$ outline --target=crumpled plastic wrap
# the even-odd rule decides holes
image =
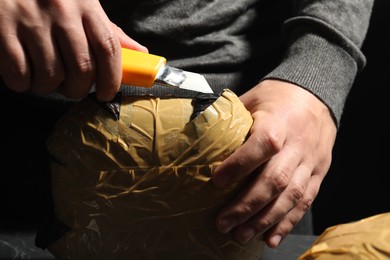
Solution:
[[[390,260],[390,213],[382,213],[354,222],[336,225],[328,228],[324,231],[307,251],[299,257],[299,260],[326,260],[330,259],[335,260]]]
[[[247,180],[243,180],[225,189],[216,189],[210,181],[214,168],[223,160],[241,146],[246,139],[253,121],[251,116],[233,92],[225,90],[218,99],[192,119],[194,109],[192,99],[184,98],[132,97],[121,97],[119,115],[117,119],[91,98],[87,98],[71,109],[64,117],[59,120],[47,142],[48,149],[53,158],[51,165],[52,173],[52,192],[56,217],[71,229],[47,248],[56,258],[65,259],[260,259],[264,246],[261,236],[245,246],[234,242],[228,234],[222,234],[217,231],[214,220],[219,209],[237,193]]]

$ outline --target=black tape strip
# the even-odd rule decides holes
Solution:
[[[120,101],[122,96],[146,96],[164,98],[189,98],[193,99],[192,104],[194,108],[193,114],[191,116],[191,120],[197,116],[216,100],[222,93],[205,93],[182,89],[176,88],[156,84],[150,88],[126,85],[122,85],[121,91],[112,101],[108,102],[100,102],[96,100],[95,93],[90,94],[90,96],[112,115],[116,120],[119,120],[120,106]]]
[[[192,98],[196,97],[200,94],[205,94],[203,93],[189,90],[183,89],[176,87],[171,87],[163,85],[157,83],[150,87],[151,88],[135,86],[127,85],[122,85],[121,88],[121,94],[124,96],[140,96],[147,95],[145,96],[166,97],[190,98]]]

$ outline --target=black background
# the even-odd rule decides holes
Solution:
[[[314,227],[317,234],[321,233],[326,227],[340,223],[348,222],[385,212],[390,211],[390,155],[390,103],[388,95],[390,88],[389,78],[390,74],[390,0],[376,0],[370,25],[363,49],[367,59],[367,64],[364,70],[358,76],[347,100],[334,150],[332,166],[322,185],[320,192],[313,206]]]
[[[367,59],[367,64],[365,69],[358,77],[347,101],[335,147],[331,168],[321,187],[320,193],[313,205],[314,226],[316,234],[322,233],[324,229],[332,225],[353,221],[379,213],[390,211],[390,186],[387,180],[390,174],[389,153],[390,142],[389,109],[388,93],[390,86],[388,80],[390,73],[390,37],[390,0],[377,0],[375,4],[371,23],[363,49]],[[30,110],[27,104],[16,103],[16,98],[11,95],[0,95],[0,102],[2,138],[1,143],[2,154],[1,158],[0,197],[0,229],[13,229],[34,228],[41,221],[49,202],[47,195],[49,186],[48,169],[41,156],[46,156],[45,149],[42,139],[46,138],[51,130],[48,126],[52,125],[61,113],[55,110],[48,111],[44,108],[40,109]]]

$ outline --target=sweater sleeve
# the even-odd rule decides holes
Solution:
[[[262,79],[277,79],[287,81],[298,85],[310,91],[325,103],[333,114],[336,123],[338,126],[343,110],[345,101],[357,75],[365,66],[366,60],[361,48],[367,32],[372,10],[373,0],[350,0],[314,1],[302,0],[297,2],[296,15],[284,23],[284,31],[288,39],[288,46],[283,60],[276,68]]]

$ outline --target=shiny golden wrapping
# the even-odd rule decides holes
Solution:
[[[216,189],[211,182],[213,168],[242,145],[246,138],[253,122],[251,116],[235,94],[229,90],[225,90],[219,98],[193,119],[190,118],[193,112],[192,99],[183,98],[133,97],[121,97],[119,119],[117,120],[98,103],[88,97],[73,107],[64,117],[59,120],[47,142],[48,150],[54,159],[51,164],[52,172],[52,190],[56,217],[72,229],[60,239],[50,245],[48,249],[59,259],[199,259],[258,259],[262,254],[264,243],[260,237],[246,245],[235,243],[229,235],[219,233],[215,227],[214,219],[219,209],[239,191],[245,180],[226,189]]]
[[[325,230],[307,251],[299,257],[299,260],[326,260],[330,259],[335,260],[390,260],[390,213],[382,213],[354,222],[332,226]]]

